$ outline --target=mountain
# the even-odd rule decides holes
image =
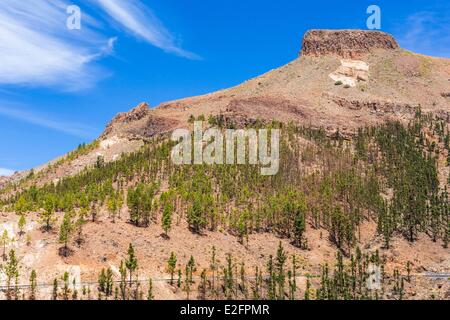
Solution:
[[[77,172],[86,165],[92,165],[100,154],[108,161],[115,159],[122,153],[137,150],[145,140],[162,133],[167,133],[177,128],[187,127],[189,116],[218,116],[241,125],[260,119],[264,120],[293,121],[301,125],[309,125],[326,130],[328,135],[334,135],[338,129],[341,135],[348,137],[355,133],[359,127],[381,123],[388,119],[407,121],[413,118],[416,108],[420,106],[424,113],[431,112],[443,118],[450,118],[450,60],[415,54],[400,48],[396,41],[391,35],[377,31],[345,30],[310,30],[303,38],[301,51],[298,58],[286,65],[234,87],[209,94],[168,102],[152,108],[144,102],[129,111],[118,114],[108,125],[99,139],[99,145],[90,152],[50,177],[54,179]]]
[[[449,101],[446,94],[449,89],[450,65],[448,59],[440,59],[414,54],[399,48],[398,44],[390,35],[376,31],[350,31],[313,30],[306,33],[299,58],[284,66],[232,88],[201,96],[165,103],[147,112],[141,105],[131,111],[128,115],[122,114],[112,121],[105,132],[104,136],[110,136],[116,132],[145,138],[162,131],[167,131],[185,125],[190,115],[217,115],[249,121],[259,118],[261,119],[285,121],[291,120],[301,124],[312,124],[317,127],[321,126],[332,132],[338,128],[350,133],[362,125],[379,123],[388,118],[404,119],[414,115],[414,110],[419,104],[423,111],[448,116],[448,107]],[[338,80],[343,82],[342,86],[335,85]],[[344,88],[347,83],[350,87]]]
[[[209,94],[164,103],[152,109],[146,102],[114,117],[97,140],[45,165],[0,181],[0,198],[4,213],[0,221],[9,233],[17,235],[18,214],[27,214],[26,231],[32,238],[19,237],[16,248],[23,264],[22,281],[35,268],[46,284],[66,271],[78,283],[97,280],[100,270],[110,268],[115,278],[120,278],[120,261],[125,258],[129,243],[133,243],[140,262],[140,275],[155,278],[168,278],[167,260],[173,251],[178,257],[173,270],[194,274],[198,298],[241,298],[251,295],[257,299],[280,294],[296,298],[387,298],[450,298],[450,288],[442,274],[450,271],[448,186],[450,173],[450,60],[416,54],[402,49],[391,35],[377,31],[345,30],[310,30],[304,36],[299,57],[286,65],[231,88]],[[172,130],[191,127],[192,119],[202,119],[221,128],[282,128],[282,145],[279,175],[262,178],[252,166],[173,166],[168,159],[172,145],[168,138]],[[272,275],[266,268],[272,256],[284,264],[283,255],[296,257],[296,267],[284,267],[298,273],[294,293],[291,282],[262,281]],[[157,299],[182,298],[194,288],[180,288],[165,281],[154,282]],[[381,269],[386,290],[361,289]],[[220,288],[202,287],[202,279],[209,281],[219,273],[226,280]],[[249,280],[240,284],[234,283],[233,276],[255,274],[255,269],[260,282]],[[339,281],[346,277],[359,283],[360,289]],[[343,259],[350,271],[343,271]],[[218,256],[211,256],[214,246]],[[232,289],[240,287],[235,296]],[[161,230],[167,224],[170,230]],[[322,287],[328,282],[328,291]]]

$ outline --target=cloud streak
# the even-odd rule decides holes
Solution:
[[[401,27],[401,32],[399,29],[397,38],[402,47],[415,52],[434,56],[445,57],[450,57],[450,14],[445,10],[440,10],[439,12],[429,11],[424,11],[416,13],[408,17]]]
[[[105,30],[100,23],[82,10],[81,30],[69,30],[66,25],[69,15],[66,10],[69,4],[68,0],[34,0],[31,5],[29,1],[7,0],[0,0],[0,85],[41,86],[56,87],[66,91],[76,91],[91,87],[100,79],[109,74],[96,61],[113,53],[115,43],[118,38],[110,38],[104,35]],[[169,53],[191,59],[200,59],[197,55],[181,48],[174,37],[157,18],[150,9],[143,5],[137,0],[88,0],[95,6],[106,13],[107,17],[124,30],[141,39]]]
[[[66,10],[68,3],[64,0],[33,0],[32,5],[29,1],[1,0],[0,8],[0,84],[15,85],[50,86],[55,86],[65,90],[78,90],[89,87],[104,75],[101,68],[92,64],[92,62],[102,56],[111,52],[114,41],[105,37],[96,31],[96,22],[88,16],[83,15],[81,30],[70,30],[66,28],[67,15]]]
[[[158,19],[151,10],[140,3],[139,0],[129,0],[125,1],[121,0],[92,0],[96,3],[117,23],[135,36],[146,41],[151,44],[163,50],[168,53],[172,53],[182,57],[196,60],[201,58],[199,56],[183,49],[177,44],[174,37]]]
[[[8,105],[10,106],[0,106],[0,115],[2,115],[10,118],[53,130],[77,137],[91,139],[96,136],[96,129],[90,126],[75,122],[68,122],[53,118],[50,116],[34,112],[20,108],[17,106]]]

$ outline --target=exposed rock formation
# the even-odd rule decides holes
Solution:
[[[317,56],[324,55],[337,55],[344,58],[358,58],[365,54],[369,53],[375,49],[382,49],[391,50],[398,49],[399,45],[393,37],[387,33],[376,31],[348,30],[310,30],[304,36],[303,41],[301,55]]]
[[[163,117],[152,115],[148,117],[145,123],[142,127],[136,127],[135,130],[130,130],[130,133],[133,133],[138,136],[145,138],[149,138],[154,136],[158,134],[162,134],[167,132],[175,128],[178,123],[176,120]]]
[[[343,108],[353,110],[360,110],[365,109],[369,112],[381,115],[385,114],[406,115],[412,115],[417,110],[417,106],[415,107],[407,103],[396,102],[380,100],[373,100],[369,101],[365,100],[350,100],[343,97],[324,95],[329,98],[340,107]]]
[[[114,134],[131,139],[146,139],[160,133],[164,133],[172,129],[177,125],[178,121],[174,119],[170,119],[165,117],[161,117],[153,114],[147,103],[142,103],[137,106],[128,112],[119,113],[108,125],[103,133],[102,138],[105,138]]]
[[[113,127],[118,125],[122,123],[123,124],[125,124],[133,122],[140,120],[144,118],[148,115],[150,111],[149,106],[147,103],[143,102],[128,112],[123,112],[116,115],[107,126],[105,130],[104,135],[108,134],[112,131]]]
[[[351,86],[352,87],[356,86],[358,81],[368,81],[369,77],[369,66],[366,62],[357,60],[343,59],[341,62],[341,66],[334,72],[329,75],[334,81],[338,81],[342,82],[342,84]]]

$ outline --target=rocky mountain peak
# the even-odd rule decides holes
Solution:
[[[122,112],[117,114],[111,121],[107,126],[103,135],[109,134],[113,129],[113,128],[118,126],[123,125],[140,120],[144,118],[149,114],[150,110],[148,103],[142,102],[128,112]]]
[[[125,122],[129,122],[139,120],[143,118],[147,115],[150,110],[149,109],[149,105],[145,102],[143,102],[138,105],[132,109],[128,112],[122,114],[122,118]]]
[[[394,50],[399,48],[397,41],[389,34],[378,31],[354,30],[309,30],[304,36],[302,44],[301,56],[308,56],[335,55],[345,58],[358,58],[371,52],[372,50],[377,49]]]

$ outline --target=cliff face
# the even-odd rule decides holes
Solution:
[[[143,102],[128,112],[122,112],[116,115],[107,126],[105,130],[105,135],[109,134],[113,129],[116,126],[120,124],[127,124],[133,122],[138,121],[146,117],[150,111],[149,107],[147,103]]]
[[[303,39],[302,46],[301,55],[306,56],[335,55],[345,58],[358,58],[371,52],[372,50],[377,49],[394,50],[399,48],[399,46],[395,39],[390,35],[386,33],[377,31],[347,30],[310,30],[305,35]]]
[[[128,112],[119,113],[107,126],[101,138],[105,138],[112,135],[125,136],[125,137],[148,138],[152,137],[157,134],[167,132],[177,124],[176,119],[169,119],[164,117],[160,117],[153,114],[147,103],[143,102]]]

